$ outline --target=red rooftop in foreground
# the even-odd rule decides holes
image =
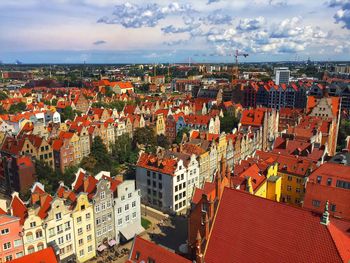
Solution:
[[[130,252],[129,259],[125,262],[130,263],[152,262],[155,263],[190,263],[192,262],[158,245],[144,239],[140,237],[136,236],[134,239],[132,247]]]
[[[8,262],[15,263],[56,263],[60,262],[58,258],[55,253],[54,249],[52,247],[48,247],[48,248],[41,250],[14,260]]]
[[[209,263],[235,262],[239,263],[262,262],[276,263],[313,262],[323,263],[350,262],[350,222],[332,218],[330,220],[328,212],[321,217],[301,208],[297,208],[262,198],[237,190],[225,188],[213,225],[202,262]]]

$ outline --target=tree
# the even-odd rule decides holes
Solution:
[[[24,102],[20,102],[16,104],[12,104],[9,109],[9,113],[12,114],[13,114],[24,111],[26,108],[26,104]]]
[[[8,98],[8,96],[5,92],[1,91],[0,92],[0,100],[4,100]]]
[[[46,192],[51,193],[49,194],[54,194],[54,192],[58,187],[58,183],[60,179],[58,175],[48,164],[41,160],[36,160],[35,163],[35,167],[37,175],[38,181],[44,185],[45,187]]]
[[[185,133],[188,137],[189,135],[189,131],[191,130],[187,127],[184,127],[180,130],[179,130],[176,136],[175,141],[176,144],[180,144],[182,142],[183,136]]]
[[[120,136],[112,147],[112,155],[115,160],[120,164],[122,164],[126,162],[130,162],[130,158],[133,152],[132,141],[128,134],[124,134]]]
[[[64,183],[65,185],[69,186],[73,183],[75,179],[75,175],[78,170],[78,167],[76,166],[70,166],[66,168],[63,174],[61,174],[61,179]]]
[[[147,126],[146,127],[138,128],[136,128],[134,134],[133,139],[134,147],[142,145],[144,146],[146,152],[155,152],[156,147],[157,143],[155,133],[153,129],[151,127]]]
[[[0,105],[0,114],[6,114],[7,113],[5,109],[4,109],[2,105]]]
[[[338,141],[337,150],[340,151],[345,148],[346,144],[345,141],[346,137],[350,135],[350,120],[345,119],[341,119],[338,135]]]
[[[168,139],[164,134],[161,134],[157,136],[157,145],[163,148],[168,149],[170,147],[170,143]]]
[[[93,156],[89,155],[90,156],[85,156],[82,160],[80,164],[81,167],[86,170],[90,172],[91,173],[93,173],[97,163],[97,161]]]
[[[220,119],[220,124],[221,132],[230,133],[231,133],[233,129],[238,127],[239,120],[233,116],[231,116],[226,113],[225,113],[223,118],[222,116]]]
[[[96,136],[93,141],[91,149],[91,156],[95,158],[97,162],[97,164],[95,167],[95,172],[96,170],[96,169],[101,170],[109,170],[107,169],[111,168],[111,159],[108,153],[107,149],[100,136]]]
[[[52,100],[51,104],[55,106],[57,105],[58,100],[56,99],[52,99]]]
[[[108,97],[112,97],[114,93],[111,87],[107,86],[109,87],[106,87],[105,91],[105,95]]]
[[[75,116],[74,112],[71,106],[68,106],[64,108],[61,115],[62,122],[64,122],[66,120],[73,120]]]

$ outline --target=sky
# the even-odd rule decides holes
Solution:
[[[163,63],[195,62],[199,63],[218,62],[233,62],[235,50],[250,55],[245,58],[240,56],[240,62],[256,62],[310,60],[350,60],[350,0],[185,0],[181,1],[153,0],[131,0],[127,1],[115,0],[0,0],[0,60],[4,63],[12,63],[18,60],[24,63]]]

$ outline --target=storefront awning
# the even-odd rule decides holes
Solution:
[[[111,246],[111,247],[117,244],[116,240],[113,239],[108,241],[109,246]]]
[[[101,252],[105,249],[108,248],[103,244],[101,244],[98,248],[97,250],[100,252]]]
[[[132,239],[134,236],[139,234],[144,231],[144,228],[138,223],[134,223],[121,230],[120,231],[120,232],[125,239],[128,240]]]

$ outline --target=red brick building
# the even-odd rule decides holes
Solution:
[[[294,207],[255,196],[248,193],[232,189],[225,188],[216,213],[208,242],[204,251],[198,249],[197,254],[197,263],[203,262],[210,263],[235,262],[239,263],[246,262],[292,263],[297,262],[340,262],[348,262],[350,258],[350,235],[348,231],[350,227],[350,222],[337,219],[329,219],[327,212],[321,217],[301,208]]]
[[[329,201],[330,214],[335,217],[339,218],[350,219],[350,166],[333,163],[325,163],[312,173],[309,177],[306,187],[306,192],[304,202],[304,207],[320,214],[323,212],[323,209],[327,200]]]

